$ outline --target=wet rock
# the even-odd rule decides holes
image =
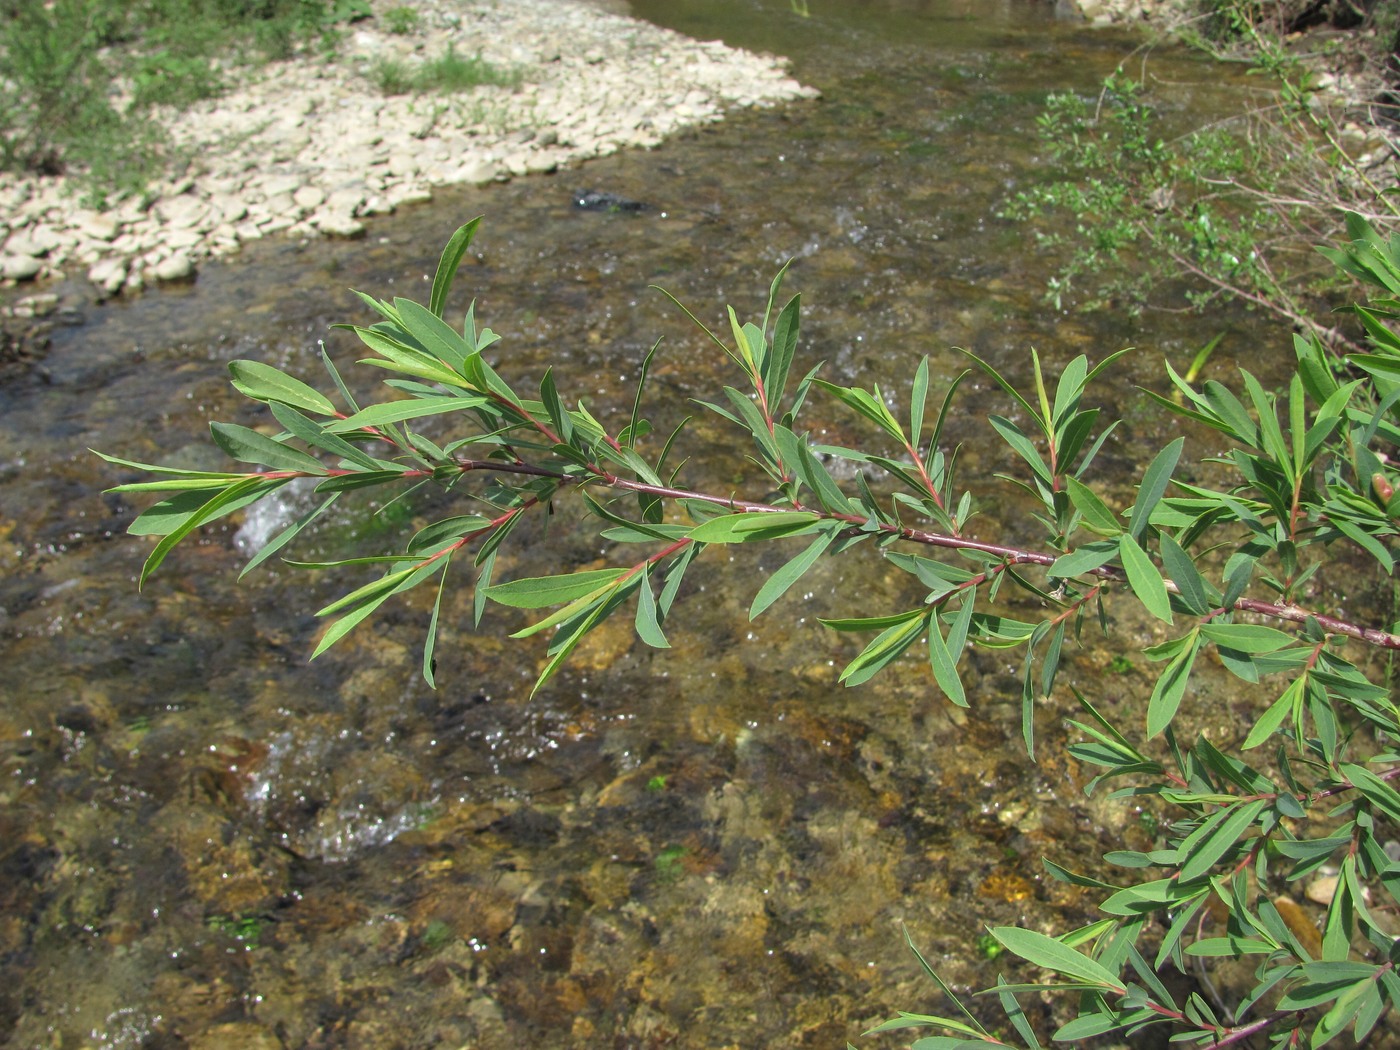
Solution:
[[[125,262],[117,258],[108,258],[100,261],[92,266],[87,273],[88,280],[109,295],[113,295],[120,291],[126,282],[128,274]]]
[[[195,270],[194,265],[189,256],[181,252],[177,252],[162,261],[155,266],[153,274],[156,279],[163,282],[171,282],[188,280],[193,277]]]
[[[16,281],[24,281],[34,279],[43,268],[43,263],[39,258],[28,255],[7,255],[0,257],[0,278]]]
[[[282,1050],[284,1044],[274,1033],[257,1024],[249,1022],[232,1022],[213,1026],[194,1036],[188,1043],[189,1050],[224,1050],[236,1046],[242,1050]]]
[[[303,185],[293,192],[293,200],[301,208],[307,211],[313,211],[322,204],[325,199],[325,195],[319,187],[312,185]]]
[[[462,181],[475,184],[485,184],[491,182],[497,177],[498,165],[492,161],[478,161],[467,165],[461,169]]]
[[[266,910],[288,889],[288,857],[279,852],[268,850],[248,832],[209,808],[173,802],[161,812],[157,826],[183,867],[191,893],[214,915],[239,916]]]
[[[48,248],[27,235],[21,234],[13,234],[5,241],[4,252],[7,256],[27,256],[37,258],[43,257],[47,253]]]
[[[312,222],[319,231],[329,236],[352,238],[363,235],[365,228],[363,223],[348,213],[320,213],[312,217]]]
[[[50,316],[57,310],[59,298],[55,293],[47,293],[26,296],[17,301],[11,312],[15,318],[42,318]]]

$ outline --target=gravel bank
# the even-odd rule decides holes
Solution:
[[[429,199],[435,186],[487,182],[557,169],[624,148],[649,147],[684,127],[720,120],[726,108],[770,105],[817,94],[786,75],[785,60],[700,41],[573,0],[374,0],[375,12],[411,5],[419,15],[413,32],[395,36],[379,18],[351,25],[337,60],[328,64],[313,57],[238,71],[244,81],[235,91],[168,118],[174,140],[194,158],[189,169],[146,195],[102,212],[83,209],[64,178],[0,178],[0,279],[10,283],[85,274],[103,296],[135,290],[154,281],[189,280],[202,259],[238,251],[243,243],[270,235],[358,237],[367,217],[392,213],[400,205]],[[449,47],[520,75],[514,87],[480,86],[462,94],[383,96],[369,78],[376,62],[387,58],[413,63],[440,57]]]

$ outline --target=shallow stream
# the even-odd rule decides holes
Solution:
[[[206,420],[256,421],[225,382],[229,359],[258,357],[318,382],[317,339],[347,363],[354,348],[328,325],[365,314],[348,289],[423,297],[441,243],[467,217],[487,217],[457,289],[504,338],[501,370],[523,379],[553,366],[562,389],[618,419],[645,350],[665,335],[650,398],[659,425],[733,376],[650,284],[663,284],[714,325],[726,303],[755,314],[778,265],[795,258],[787,289],[804,295],[803,361],[826,360],[828,377],[904,392],[921,355],[944,383],[962,367],[951,346],[966,346],[1022,377],[1032,345],[1053,362],[1138,345],[1101,394],[1128,421],[1105,457],[1106,489],[1127,484],[1176,429],[1133,393],[1227,326],[1232,350],[1266,371],[1285,334],[1248,317],[1069,317],[1041,302],[1049,265],[1026,231],[995,217],[1001,200],[1041,172],[1033,121],[1048,90],[1092,90],[1138,41],[1054,19],[1053,5],[1022,0],[812,0],[805,19],[785,0],[635,0],[634,13],[704,38],[783,53],[824,98],[732,118],[656,149],[508,184],[441,192],[433,202],[374,222],[361,242],[265,243],[202,271],[195,285],[86,308],[43,358],[0,389],[0,1036],[12,1047],[836,1048],[894,1010],[937,1006],[902,937],[902,925],[955,988],[981,987],[995,978],[977,943],[984,924],[1076,926],[1092,903],[1043,876],[1039,857],[1082,868],[1107,844],[1148,841],[1133,812],[1082,797],[1083,774],[1056,753],[1063,708],[1044,710],[1039,766],[1019,750],[1017,665],[994,652],[969,655],[972,712],[951,711],[913,658],[854,691],[835,682],[855,643],[821,630],[816,615],[895,612],[912,594],[872,556],[831,563],[754,625],[746,617],[755,579],[788,556],[781,550],[700,572],[661,653],[609,624],[535,700],[527,699],[543,648],[505,638],[522,620],[498,613],[473,634],[466,587],[445,608],[436,692],[417,675],[427,597],[393,607],[314,665],[315,610],[345,587],[284,569],[234,580],[261,521],[236,522],[183,547],[139,593],[135,579],[150,544],[122,535],[137,506],[99,490],[126,478],[87,452],[215,465]],[[951,430],[983,499],[983,538],[1030,542],[991,475],[1009,464],[985,436],[984,413],[1008,408],[986,384],[969,383]],[[1181,109],[1208,112],[1230,104],[1221,70],[1192,55],[1160,52],[1151,67]],[[561,512],[550,538],[517,546],[507,570],[533,576],[605,557]],[[1066,675],[1110,707],[1145,697],[1147,675],[1092,649],[1073,655]],[[739,484],[743,450],[707,421],[693,435],[694,486]],[[319,542],[385,543],[446,503],[425,499],[366,523],[343,517]],[[644,211],[578,210],[572,200],[586,188],[645,203]],[[807,424],[858,441],[851,418],[822,404]],[[1232,719],[1224,699],[1201,697],[1200,719]]]

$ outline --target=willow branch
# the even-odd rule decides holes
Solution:
[[[759,513],[787,513],[795,508],[699,491],[636,481],[605,472],[582,478],[562,471],[528,464],[481,460],[458,461],[461,471],[481,470],[546,477],[583,484],[594,483],[666,499],[699,501],[736,512]],[[1230,609],[1301,625],[1313,620],[1328,633],[1352,638],[1381,648],[1400,650],[1400,635],[1309,610],[1294,604],[1281,604],[1240,597]],[[1052,565],[1061,555],[976,540],[970,538],[886,523],[877,523],[877,531],[917,544],[958,551],[972,551],[1000,558],[1009,564]],[[856,515],[802,508],[816,518],[866,527],[870,519]],[[1084,574],[1124,584],[1126,578],[1122,571],[1108,566],[1102,566]],[[1163,581],[1170,592],[1181,593],[1172,580]]]

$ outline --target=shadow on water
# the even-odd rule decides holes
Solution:
[[[315,609],[338,593],[335,582],[276,569],[234,584],[257,518],[211,530],[175,554],[143,592],[134,583],[148,544],[121,535],[137,508],[99,489],[124,479],[85,450],[211,466],[206,420],[257,421],[226,387],[226,361],[253,356],[314,379],[318,338],[346,364],[355,351],[329,324],[363,314],[348,288],[421,297],[445,236],[476,213],[487,220],[458,285],[504,340],[500,369],[521,378],[554,366],[562,387],[617,418],[647,347],[666,336],[651,395],[658,424],[677,421],[722,375],[724,365],[648,285],[662,284],[716,323],[724,302],[755,312],[776,267],[795,258],[788,289],[804,294],[804,352],[833,378],[900,390],[923,354],[945,382],[962,367],[950,346],[967,346],[1018,374],[1031,344],[1055,360],[1141,344],[1104,396],[1129,419],[1110,458],[1125,485],[1164,434],[1131,392],[1223,322],[1054,315],[1038,298],[1048,264],[995,212],[1003,196],[1038,173],[1032,120],[1047,89],[1093,89],[1133,41],[1056,21],[1046,3],[947,0],[823,3],[801,20],[782,2],[638,0],[635,12],[700,36],[789,54],[823,100],[739,115],[655,149],[506,185],[442,192],[433,203],[374,223],[363,242],[266,243],[203,271],[194,286],[87,308],[80,324],[56,329],[47,357],[0,389],[0,615],[6,672],[0,721],[0,1025],[15,1046],[194,1047],[827,1047],[894,1010],[930,1002],[898,934],[903,922],[955,986],[991,980],[974,946],[983,923],[1074,924],[1088,904],[1040,874],[1039,855],[1082,865],[1133,816],[1082,798],[1080,771],[1051,756],[1032,766],[1017,750],[1017,668],[991,653],[971,654],[972,714],[948,709],[914,660],[858,691],[839,689],[835,676],[853,650],[814,621],[829,610],[895,610],[912,595],[873,558],[827,566],[764,620],[747,623],[752,577],[781,565],[781,550],[717,564],[686,600],[668,652],[645,650],[622,625],[606,625],[539,698],[527,700],[542,648],[505,639],[521,623],[508,612],[474,635],[468,591],[444,608],[437,693],[419,681],[416,660],[428,609],[410,599],[310,666]],[[548,542],[522,543],[499,570],[526,576],[608,557],[562,514]],[[312,542],[374,546],[446,504],[425,496],[372,519],[347,514]],[[979,417],[1007,406],[972,383],[951,437],[966,441],[969,478],[1000,469]],[[728,435],[704,421],[694,434],[695,485],[731,486],[744,469]],[[1222,106],[1219,72],[1186,55],[1156,60],[1184,106]],[[1106,654],[1086,650],[1067,672],[1108,705],[1143,693],[1135,674],[1109,675]],[[646,203],[642,211],[576,209],[582,188]],[[981,527],[985,536],[1018,541],[990,490]],[[808,425],[854,441],[850,419],[816,405]],[[1047,708],[1043,727],[1053,756],[1059,714]]]

